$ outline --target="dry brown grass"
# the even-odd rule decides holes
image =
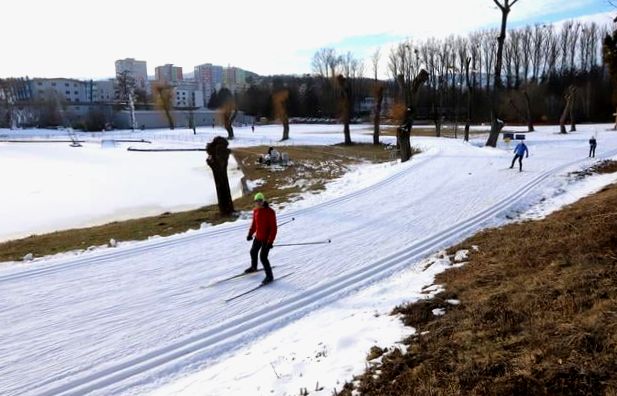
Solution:
[[[471,253],[469,263],[462,268],[452,269],[438,276],[436,283],[445,285],[447,291],[430,300],[397,308],[396,312],[403,313],[405,324],[416,327],[418,335],[408,338],[408,353],[393,352],[384,357],[382,367],[372,368],[360,378],[359,392],[369,395],[615,395],[617,387],[617,184],[541,220],[508,225],[502,228],[484,231],[455,247],[451,251],[476,245],[481,249]],[[431,311],[435,308],[446,308],[446,314],[436,318]],[[444,301],[451,298],[460,299],[461,305],[450,305]],[[372,376],[378,368],[382,373],[376,379]],[[342,394],[350,395],[351,385]]]
[[[319,192],[327,182],[341,176],[351,165],[365,161],[380,162],[389,160],[389,152],[382,146],[357,144],[350,146],[293,146],[283,148],[294,161],[294,165],[281,171],[274,171],[255,165],[258,155],[267,152],[267,147],[256,147],[234,150],[234,154],[247,177],[251,180],[264,179],[267,183],[259,188],[274,203],[283,204],[297,198],[298,194],[307,191]],[[37,257],[107,244],[112,237],[117,241],[142,240],[155,235],[166,236],[199,228],[203,222],[214,224],[235,220],[235,217],[221,217],[216,206],[212,205],[195,210],[172,213],[164,213],[160,215],[112,223],[94,227],[68,230],[40,235],[35,235],[22,239],[0,243],[0,262],[18,260],[31,252]],[[235,209],[239,211],[251,209],[252,205],[251,193],[234,201]],[[301,178],[308,181],[303,187],[290,186],[293,181]]]

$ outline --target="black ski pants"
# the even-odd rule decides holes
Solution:
[[[519,170],[522,171],[522,165],[523,155],[516,154],[513,159],[512,162],[511,167],[509,168],[513,168],[516,161],[518,158],[519,164]]]
[[[267,242],[260,241],[256,239],[253,242],[252,247],[250,251],[251,259],[251,264],[252,268],[257,269],[258,256],[262,264],[267,277],[273,278],[271,266],[269,261],[268,256],[270,249],[268,246]]]
[[[593,157],[595,158],[596,145],[590,145],[589,157]]]

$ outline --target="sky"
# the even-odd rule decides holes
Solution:
[[[352,51],[356,57],[367,59],[379,47],[385,49],[406,38],[419,39],[433,36],[439,37],[499,26],[500,12],[491,0],[309,0],[246,0],[226,1],[194,0],[3,0],[0,35],[3,39],[0,61],[0,77],[67,77],[87,79],[98,79],[114,77],[114,60],[129,57],[147,61],[149,74],[153,75],[155,66],[171,63],[183,67],[185,73],[192,72],[194,66],[203,63],[237,66],[263,75],[309,73],[312,55],[321,47],[334,47],[340,52]],[[520,0],[512,9],[509,20],[511,27],[540,23],[551,23],[573,18],[586,18],[609,24],[616,11],[607,0]]]

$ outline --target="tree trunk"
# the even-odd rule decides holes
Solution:
[[[574,124],[572,114],[572,110],[574,98],[576,94],[576,89],[574,86],[570,86],[566,91],[566,93],[564,96],[566,103],[560,118],[560,134],[567,134],[566,125],[566,121],[569,114],[573,125]],[[575,124],[573,126],[575,131]]]
[[[533,118],[532,114],[530,98],[527,91],[523,91],[524,99],[525,97],[526,107],[526,111],[528,128],[528,132],[534,132],[535,130],[533,122]]]
[[[165,116],[168,122],[168,125],[171,130],[174,130],[175,128],[175,124],[173,118],[173,117],[169,108],[165,108],[164,110]]]
[[[506,37],[507,19],[510,10],[508,6],[501,9],[502,13],[501,31],[497,40],[498,42],[498,47],[496,59],[494,83],[493,91],[491,97],[491,130],[485,146],[496,147],[498,141],[501,121],[498,118],[498,109],[500,94],[502,86],[501,74],[503,62],[503,54],[504,44]]]
[[[567,134],[566,126],[565,125],[568,113],[569,107],[569,100],[567,100],[564,109],[560,118],[560,133],[563,134]]]
[[[571,123],[570,132],[575,132],[576,130],[576,121],[575,116],[576,110],[575,106],[576,102],[576,90],[574,89],[571,95],[569,110],[570,121]]]
[[[405,101],[407,105],[405,116],[405,121],[404,126],[399,127],[397,131],[397,142],[400,150],[401,162],[406,162],[411,158],[412,154],[410,139],[410,135],[413,125],[415,114],[416,95],[421,86],[427,82],[429,78],[429,73],[422,68],[418,74],[409,85],[408,89],[405,89]],[[402,85],[403,89],[406,85]]]
[[[397,139],[399,143],[399,148],[400,152],[401,162],[406,162],[412,157],[412,153],[410,141],[410,137],[411,127],[400,127],[397,131]],[[411,126],[412,121],[408,120],[406,124]]]
[[[129,91],[129,104],[130,118],[131,130],[134,132],[137,127],[135,112],[135,108],[134,104],[133,93]]]
[[[283,127],[283,135],[282,140],[284,141],[289,139],[289,134],[290,130],[289,121],[288,117],[283,117],[282,121]]]
[[[350,130],[350,121],[349,116],[348,116],[344,118],[344,139],[345,137],[344,144],[347,145],[352,145],[353,143],[351,139]]]
[[[439,138],[441,137],[441,127],[442,125],[440,117],[436,117],[434,120],[436,132],[436,137]]]
[[[379,145],[380,143],[379,139],[380,135],[380,119],[382,108],[383,99],[384,93],[384,88],[381,84],[376,88],[375,101],[374,118],[373,145]]]
[[[348,79],[342,75],[337,76],[337,81],[341,90],[342,102],[342,120],[344,124],[344,145],[351,145],[352,143],[350,132],[351,106],[351,87]]]
[[[208,154],[207,163],[210,167],[213,173],[217,193],[218,205],[220,214],[224,216],[228,216],[235,212],[233,204],[227,172],[229,156],[231,152],[228,148],[229,143],[224,137],[217,136],[205,147]]]
[[[225,110],[224,113],[224,126],[226,130],[228,133],[228,139],[233,141],[234,137],[233,123],[236,117],[238,112],[235,108],[232,113],[230,110]]]
[[[467,117],[465,126],[464,139],[465,143],[469,141],[469,135],[472,113],[472,104],[473,86],[470,77],[470,70],[471,58],[466,58],[466,64],[465,68],[466,72],[466,82],[468,91],[467,94]],[[475,80],[475,73],[474,78]]]

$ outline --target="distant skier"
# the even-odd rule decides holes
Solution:
[[[245,270],[245,273],[257,272],[257,264],[258,256],[263,266],[266,276],[261,284],[267,284],[272,282],[274,278],[268,257],[269,252],[272,248],[277,232],[277,226],[276,215],[274,211],[267,202],[263,193],[259,192],[254,196],[255,207],[253,210],[253,220],[247,237],[247,241],[253,240],[252,247],[250,251],[251,261],[251,266]]]
[[[593,135],[589,141],[590,148],[589,155],[590,159],[591,157],[595,158],[595,153],[597,145],[597,142],[595,137]]]
[[[254,123],[251,127],[253,134],[255,131],[255,126]]]
[[[512,161],[512,163],[510,168],[511,170],[514,166],[515,162],[518,158],[519,164],[519,171],[522,172],[522,164],[523,156],[526,154],[527,159],[529,156],[529,152],[528,148],[522,140],[515,148],[514,151],[515,155]]]

